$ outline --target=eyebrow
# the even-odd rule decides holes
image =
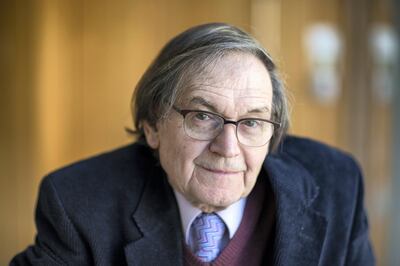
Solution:
[[[190,101],[190,103],[194,104],[198,104],[203,106],[214,112],[218,113],[218,111],[217,109],[212,103],[201,97],[197,96],[198,97],[193,97]]]
[[[190,103],[194,104],[198,104],[203,106],[207,108],[211,111],[216,113],[220,113],[214,105],[209,101],[201,97],[197,96],[195,97],[193,97],[190,101]],[[270,113],[270,109],[267,105],[263,107],[251,109],[247,111],[247,114],[252,113]]]

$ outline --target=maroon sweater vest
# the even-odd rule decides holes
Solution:
[[[237,231],[233,237],[215,260],[209,263],[205,263],[198,259],[196,255],[192,253],[188,246],[184,243],[184,265],[189,266],[205,266],[209,265],[218,266],[236,266],[268,265],[272,265],[273,245],[274,238],[275,206],[273,194],[272,190],[268,181],[262,180],[265,178],[259,178],[258,182],[248,198],[241,223]]]

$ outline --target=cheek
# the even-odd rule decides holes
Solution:
[[[255,182],[258,176],[261,169],[266,156],[267,155],[268,147],[267,147],[260,150],[245,154],[245,158],[247,166],[247,168],[245,180],[245,186],[247,187],[252,186]]]
[[[184,191],[189,181],[192,176],[194,168],[194,160],[201,154],[204,149],[204,147],[197,142],[179,134],[170,134],[161,139],[159,152],[160,154],[160,161],[163,168],[167,174],[170,184],[176,189],[180,191]]]

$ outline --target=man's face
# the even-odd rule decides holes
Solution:
[[[152,128],[145,122],[145,133],[148,144],[154,149],[158,149],[161,165],[167,174],[170,185],[195,206],[206,212],[210,212],[223,209],[250,193],[255,183],[268,150],[268,144],[260,147],[247,147],[238,142],[235,132],[235,124],[226,124],[223,130],[215,139],[208,141],[196,140],[186,135],[183,126],[183,116],[175,111],[171,111],[168,117],[157,123],[157,129]],[[262,118],[267,119],[271,118],[272,98],[272,87],[269,75],[265,67],[255,56],[241,53],[228,54],[194,79],[175,106],[182,109],[210,111],[219,114],[229,120],[237,120],[243,118]]]

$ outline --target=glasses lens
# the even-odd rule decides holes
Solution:
[[[210,113],[198,111],[194,111],[187,114],[184,121],[184,127],[187,135],[195,139],[202,140],[210,140],[214,138],[218,135],[220,131],[223,126],[223,119],[216,115]]]
[[[237,135],[239,142],[244,145],[251,146],[262,146],[266,144],[271,138],[273,134],[274,130],[274,125],[266,121],[254,119],[241,120],[237,127]]]

